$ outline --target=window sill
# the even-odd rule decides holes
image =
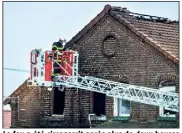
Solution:
[[[62,114],[52,114],[52,116],[65,116]]]
[[[114,121],[128,121],[130,118],[130,116],[115,116],[111,119]]]
[[[156,119],[159,121],[176,121],[176,117],[161,117],[161,116]]]
[[[64,117],[64,115],[51,114],[53,115],[49,116],[46,116],[42,119],[44,120],[48,121],[46,120],[51,121],[58,121],[66,119]]]
[[[60,118],[64,118],[64,115],[53,114],[50,116]]]
[[[89,116],[90,118],[88,119],[93,120],[104,121],[108,120],[107,119],[105,115],[99,116],[94,115],[96,114],[90,114]]]
[[[106,116],[101,116],[103,117],[97,117],[97,120],[103,121],[107,120]]]

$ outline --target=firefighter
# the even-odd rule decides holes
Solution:
[[[63,40],[60,38],[58,42],[54,42],[52,46],[53,58],[53,59],[57,61],[53,63],[53,68],[57,67],[55,68],[57,69],[53,69],[53,74],[52,72],[53,77],[56,76],[60,75],[61,71],[60,67],[61,63],[61,60],[57,57],[60,56],[64,48],[63,44]]]
[[[52,49],[53,51],[58,50],[63,50],[64,48],[63,43],[64,41],[60,38],[58,42],[54,42],[52,46]]]

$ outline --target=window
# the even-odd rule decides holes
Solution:
[[[53,90],[53,112],[51,112],[55,115],[63,115],[64,114],[65,100],[65,90],[63,91],[60,90],[56,87],[54,87]]]
[[[96,115],[97,116],[105,115],[105,94],[94,92],[93,93],[93,111]]]
[[[130,116],[130,101],[122,99],[116,98],[114,98],[114,107],[115,105],[114,110],[114,116]]]
[[[115,53],[117,42],[116,38],[112,35],[107,35],[109,36],[105,37],[102,43],[103,43],[103,54],[108,57],[113,57]]]
[[[175,87],[173,82],[162,82],[164,83],[160,83],[159,87],[161,87],[159,89],[163,91],[171,92],[175,92],[176,88],[177,87]],[[160,107],[159,110],[159,116],[162,117],[176,117],[176,112],[171,111],[167,110],[166,110],[162,107]]]
[[[114,116],[130,116],[130,101],[118,98],[114,98]],[[121,84],[122,83],[128,84],[129,83],[128,78],[127,76],[121,76],[123,77],[119,76],[119,80]]]

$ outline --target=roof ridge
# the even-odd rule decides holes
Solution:
[[[179,59],[177,58],[173,55],[161,47],[161,44],[158,42],[153,40],[152,38],[148,37],[148,35],[143,32],[139,31],[139,29],[137,28],[127,20],[116,13],[115,14],[112,10],[109,12],[111,16],[124,25],[134,33],[140,38],[142,39],[149,44],[155,48],[160,52],[164,54],[167,58],[173,61],[178,64],[179,63]]]
[[[135,17],[137,19],[146,20],[144,21],[158,22],[168,24],[180,23],[179,22],[178,20],[170,20],[169,18],[163,17],[152,15],[137,13],[129,11],[126,7],[120,7],[112,6],[111,9],[113,11],[121,12],[122,13],[126,13],[127,15],[131,15]]]

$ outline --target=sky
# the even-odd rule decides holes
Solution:
[[[59,37],[64,38],[68,41],[74,36],[100,12],[101,12],[106,4],[109,4],[113,6],[118,6],[125,7],[132,12],[146,14],[163,17],[166,17],[172,20],[178,20],[178,2],[3,2],[3,68],[9,68],[25,70],[30,70],[30,51],[36,48],[40,48],[44,50],[50,50],[53,42],[58,40]],[[8,96],[22,84],[29,76],[29,72],[12,71],[3,69],[3,90],[4,96]]]

